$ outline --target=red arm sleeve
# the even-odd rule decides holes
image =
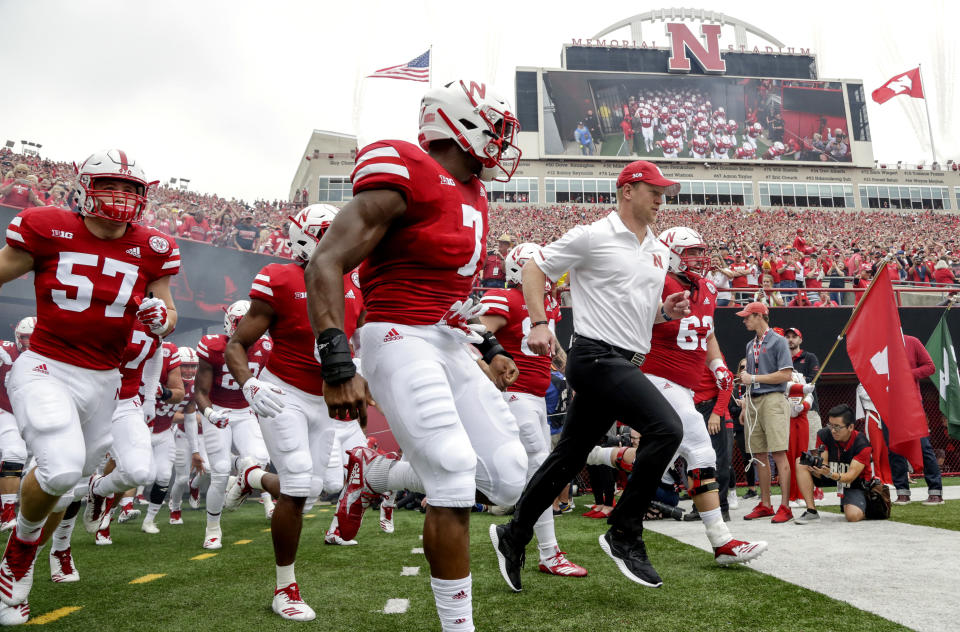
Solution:
[[[928,352],[919,340],[912,336],[905,336],[904,339],[907,346],[909,360],[911,365],[913,376],[918,380],[926,378],[933,374],[935,370],[935,366]]]

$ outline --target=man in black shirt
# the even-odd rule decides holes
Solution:
[[[246,215],[236,224],[234,237],[235,243],[240,250],[253,251],[260,235],[260,228],[254,224],[254,219],[252,215]]]
[[[817,448],[824,463],[819,467],[800,465],[797,470],[797,480],[807,508],[803,515],[795,520],[798,525],[821,520],[813,500],[813,488],[836,486],[841,497],[841,506],[848,522],[856,522],[864,519],[867,505],[866,484],[872,480],[871,447],[866,435],[858,433],[854,428],[854,412],[848,404],[839,404],[828,412],[828,425],[817,433]]]
[[[819,371],[820,367],[819,361],[816,355],[801,348],[803,340],[801,331],[796,327],[785,329],[784,336],[787,341],[793,361],[794,370],[803,375],[807,384],[812,383],[813,379]],[[806,415],[809,421],[810,435],[809,449],[812,449],[816,444],[816,434],[822,427],[822,421],[819,413],[818,396],[814,389],[812,406]]]

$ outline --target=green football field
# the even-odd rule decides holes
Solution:
[[[185,510],[183,526],[169,526],[165,509],[157,519],[162,533],[153,537],[139,531],[139,522],[113,526],[114,545],[98,548],[78,524],[72,546],[82,581],[74,584],[50,583],[46,551],[40,553],[30,605],[34,620],[52,630],[259,630],[308,629],[352,631],[381,630],[439,630],[420,535],[423,517],[419,512],[397,511],[395,534],[379,533],[375,513],[369,513],[354,547],[324,546],[322,538],[333,508],[316,507],[305,521],[297,569],[303,596],[319,614],[315,623],[284,622],[269,610],[275,580],[269,526],[258,503],[250,503],[223,517],[224,548],[211,556],[201,548],[204,512]],[[500,577],[487,535],[488,524],[506,519],[485,514],[473,514],[471,523],[475,621],[479,630],[553,631],[578,630],[832,630],[847,629],[898,630],[904,627],[844,603],[744,567],[718,568],[710,554],[649,530],[646,537],[651,558],[665,581],[662,589],[647,589],[628,582],[598,547],[597,538],[605,529],[604,522],[580,517],[586,498],[581,498],[577,512],[557,518],[558,538],[571,559],[587,567],[591,575],[584,579],[552,577],[536,572],[536,546],[529,546],[523,593],[511,593]],[[960,501],[950,501],[942,508],[894,507],[894,520],[959,528]],[[409,599],[408,609],[402,614],[382,613],[389,599]],[[404,568],[419,568],[417,575],[400,576]]]

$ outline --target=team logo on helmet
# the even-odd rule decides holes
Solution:
[[[170,248],[169,242],[164,238],[157,235],[149,237],[148,243],[152,250],[161,255],[169,252]]]

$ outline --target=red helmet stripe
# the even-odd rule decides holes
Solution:
[[[128,165],[128,160],[126,155],[123,150],[117,150],[120,157],[121,163],[121,169],[125,171],[129,168]]]

